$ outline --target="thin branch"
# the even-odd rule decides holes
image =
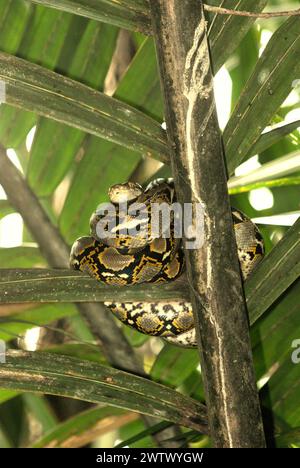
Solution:
[[[53,8],[73,14],[78,15],[94,20],[102,22],[107,22],[121,28],[127,28],[135,31],[139,31],[145,34],[151,34],[151,25],[146,11],[138,5],[133,5],[125,1],[125,2],[121,0],[108,2],[107,0],[29,0],[33,3],[42,5],[46,7]]]
[[[1,387],[13,390],[43,393],[84,400],[92,403],[108,405],[135,411],[151,417],[162,419],[185,426],[205,434],[208,434],[206,407],[198,401],[173,390],[168,387],[134,375],[86,360],[81,360],[77,358],[51,353],[42,353],[7,350],[5,354],[5,363],[1,363],[0,370]]]
[[[240,16],[257,18],[266,19],[277,17],[281,17],[300,16],[300,9],[291,10],[287,11],[269,12],[258,13],[246,11],[237,10],[233,10],[225,8],[203,4],[204,10],[213,13],[224,15]]]
[[[300,185],[300,176],[294,177],[288,177],[268,180],[264,180],[247,184],[242,183],[238,186],[238,180],[236,180],[236,186],[229,188],[229,194],[231,195],[248,192],[260,188],[264,188],[268,187],[268,188],[288,186],[296,185]]]
[[[245,301],[239,267],[230,206],[228,196],[225,166],[213,92],[213,78],[211,70],[205,20],[202,3],[198,0],[150,0],[154,34],[165,101],[165,109],[169,141],[172,148],[171,163],[179,202],[192,204],[194,216],[193,225],[198,236],[196,214],[200,205],[204,218],[204,224],[199,228],[204,230],[204,241],[196,248],[186,249],[187,270],[195,321],[212,438],[216,447],[265,447],[264,435],[253,367]]]
[[[118,296],[118,301],[126,302],[135,301],[153,301],[154,296],[157,300],[189,300],[189,293],[184,275],[175,281],[159,284],[139,284],[126,286],[108,285],[97,281],[93,278],[81,272],[64,269],[57,270],[49,269],[24,269],[0,269],[0,295],[2,304],[17,303],[17,304],[39,302],[43,303],[72,302],[78,303],[87,301],[92,302],[114,301]],[[102,313],[99,313],[99,320],[102,320]]]

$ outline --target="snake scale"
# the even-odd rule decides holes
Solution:
[[[131,182],[112,186],[108,193],[113,211],[107,208],[105,216],[97,211],[92,215],[90,222],[90,235],[77,239],[73,245],[70,256],[70,267],[85,272],[102,282],[112,285],[128,285],[148,282],[157,283],[172,281],[179,277],[184,271],[184,256],[181,240],[174,235],[174,216],[170,216],[168,226],[160,225],[159,235],[154,236],[150,229],[153,204],[171,204],[177,201],[172,179],[156,179],[143,190],[139,184]],[[142,333],[163,338],[173,344],[186,347],[196,347],[196,337],[191,303],[182,300],[164,301],[156,301],[152,302],[105,302],[105,304],[119,320]],[[232,208],[232,215],[239,260],[243,279],[247,278],[262,258],[264,254],[263,239],[256,225],[239,210]],[[137,216],[136,206],[144,207]],[[135,228],[134,235],[130,234],[130,228]],[[99,222],[103,228],[99,234]],[[126,210],[122,207],[126,204]],[[131,213],[130,207],[134,208]]]

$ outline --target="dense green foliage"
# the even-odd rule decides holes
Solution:
[[[151,177],[170,174],[166,136],[161,126],[164,114],[154,44],[150,32],[149,12],[143,0],[99,1],[99,11],[94,11],[89,0],[72,1],[54,0],[46,2],[60,8],[45,7],[42,0],[0,0],[0,80],[6,83],[6,104],[0,105],[0,143],[18,163],[26,181],[67,244],[86,234],[90,215],[99,203],[106,200],[108,186],[133,178],[143,184]],[[32,338],[32,329],[38,326],[45,336],[36,355],[14,351],[8,355],[6,364],[0,364],[0,446],[79,446],[91,443],[112,446],[132,438],[131,446],[157,446],[156,432],[175,423],[181,426],[181,437],[177,436],[176,445],[187,443],[194,447],[210,446],[209,437],[201,432],[201,422],[192,420],[194,411],[205,416],[204,399],[197,351],[180,349],[124,328],[122,332],[142,362],[150,380],[114,370],[74,303],[64,303],[67,285],[57,277],[54,302],[42,303],[53,294],[52,284],[37,283],[36,268],[50,268],[30,233],[24,224],[21,245],[6,247],[12,227],[7,222],[16,211],[3,196],[0,202],[0,269],[0,311],[0,339],[10,348],[26,347]],[[300,88],[300,17],[259,20],[207,14],[213,69],[216,75],[216,95],[220,119],[224,124],[224,144],[230,178],[228,183],[233,205],[257,221],[265,240],[267,257],[245,287],[250,319],[254,360],[269,444],[281,447],[299,447],[300,410],[298,386],[300,367],[295,340],[300,344],[300,219],[300,156],[299,110]],[[298,8],[299,0],[264,0],[209,0],[209,4],[260,12],[267,4],[270,9]],[[18,282],[13,269],[29,268],[29,283]],[[132,410],[157,417],[151,430]],[[87,278],[83,278],[78,294],[82,299],[87,292]],[[27,303],[32,286],[41,302]],[[109,69],[116,82],[116,89],[106,77]],[[82,16],[76,16],[76,4],[83,5]],[[79,402],[69,400],[62,406],[62,397],[76,398]],[[129,28],[119,40],[120,27]]]

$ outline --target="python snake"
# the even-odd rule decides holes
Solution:
[[[184,256],[181,240],[174,235],[174,214],[170,215],[168,226],[160,223],[159,234],[153,235],[150,227],[153,214],[152,209],[155,203],[161,206],[165,203],[171,205],[177,201],[172,179],[156,179],[143,190],[139,184],[131,182],[111,186],[108,195],[113,209],[107,208],[104,214],[97,211],[92,215],[90,222],[90,236],[82,237],[76,240],[72,247],[70,258],[70,267],[85,272],[104,283],[118,286],[149,282],[158,283],[175,280],[184,272]],[[162,300],[156,301],[151,302],[105,302],[105,304],[119,320],[145,334],[160,337],[176,345],[187,347],[196,347],[196,337],[191,303],[181,300],[166,301]],[[232,215],[239,260],[243,279],[247,278],[262,258],[264,254],[263,239],[256,225],[240,211],[232,208]],[[99,222],[102,229],[99,235]],[[135,230],[132,236],[130,228]]]

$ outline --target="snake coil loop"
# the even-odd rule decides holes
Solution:
[[[148,282],[157,283],[172,281],[180,276],[184,270],[184,256],[181,241],[174,236],[174,217],[170,216],[169,236],[165,236],[163,225],[157,238],[152,236],[151,226],[152,207],[154,203],[171,205],[177,200],[172,179],[155,179],[144,191],[140,185],[132,182],[112,186],[109,191],[110,204],[114,209],[105,214],[105,228],[109,226],[110,220],[113,229],[107,230],[99,236],[99,225],[103,220],[103,214],[96,211],[92,216],[90,222],[90,236],[77,239],[73,245],[70,256],[70,267],[85,272],[102,282],[119,286]],[[154,302],[104,302],[114,315],[124,323],[147,335],[158,336],[176,345],[187,347],[196,346],[196,340],[193,315],[191,303],[179,300]],[[232,214],[240,265],[243,278],[247,278],[262,258],[264,254],[264,246],[262,237],[256,225],[240,211],[232,208]],[[131,236],[129,228],[135,228],[139,235]],[[137,206],[143,206],[140,216],[136,216]],[[122,206],[126,202],[127,211],[123,213]],[[114,236],[109,235],[114,230]]]

